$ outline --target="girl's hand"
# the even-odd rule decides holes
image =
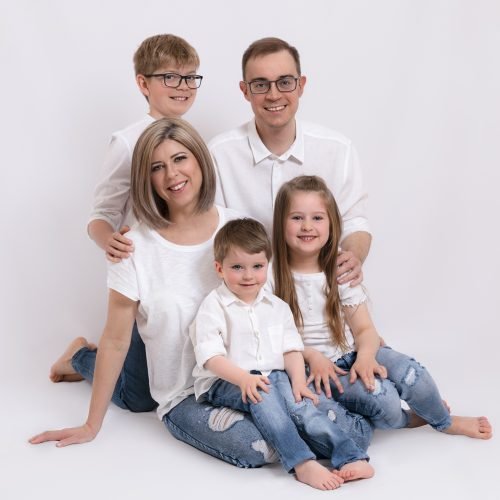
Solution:
[[[323,384],[325,395],[329,398],[333,397],[330,386],[330,380],[332,380],[341,395],[344,391],[337,374],[344,375],[348,373],[338,367],[333,362],[318,351],[316,351],[312,354],[308,355],[307,361],[309,366],[310,374],[307,380],[307,384],[314,382],[315,387],[317,394],[321,394],[321,385]]]
[[[59,447],[63,447],[74,444],[81,444],[93,440],[97,434],[88,424],[84,424],[83,426],[52,431],[46,431],[33,437],[28,441],[32,444],[38,444],[49,441],[57,441],[56,446]]]
[[[305,379],[302,383],[292,383],[292,390],[296,403],[300,403],[303,397],[307,398],[312,400],[312,401],[315,406],[319,403],[319,398],[307,387]]]
[[[120,262],[124,258],[128,258],[133,249],[133,242],[124,236],[124,234],[131,230],[129,226],[123,226],[120,230],[111,234],[108,238],[105,244],[105,248],[106,258],[111,262],[115,263]]]
[[[359,354],[354,364],[352,365],[350,373],[350,384],[356,382],[358,375],[369,392],[375,390],[375,375],[378,375],[382,378],[387,378],[387,371],[385,367],[381,365],[373,358],[364,358],[359,356]]]
[[[241,380],[239,384],[240,389],[242,394],[242,399],[244,403],[247,403],[248,398],[252,403],[256,404],[262,400],[262,396],[260,395],[259,390],[260,389],[267,393],[269,392],[267,385],[270,385],[270,382],[267,376],[247,373]]]

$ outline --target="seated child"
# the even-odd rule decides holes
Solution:
[[[218,406],[225,406],[251,414],[256,425],[265,438],[276,450],[286,471],[295,471],[297,479],[318,489],[329,490],[337,488],[346,480],[365,478],[373,476],[373,469],[367,462],[368,456],[340,426],[329,418],[328,411],[316,409],[317,398],[307,387],[302,353],[303,345],[288,305],[265,289],[268,265],[271,254],[271,246],[263,225],[252,219],[237,219],[229,222],[216,234],[214,242],[215,268],[223,283],[204,299],[189,332],[194,345],[197,365],[194,371],[196,397]],[[301,437],[299,430],[314,449],[331,460],[334,470],[330,471],[315,461],[315,455]],[[332,401],[336,413],[338,405]]]
[[[376,428],[399,428],[430,424],[434,429],[450,434],[459,434],[481,439],[489,439],[493,433],[487,417],[452,416],[442,399],[434,381],[426,369],[413,359],[386,346],[381,347],[380,338],[373,324],[367,307],[364,289],[360,286],[337,285],[335,277],[337,255],[342,229],[341,218],[334,198],[322,179],[315,176],[300,176],[284,184],[279,191],[275,202],[273,244],[274,255],[273,270],[275,293],[289,304],[306,347],[304,356],[310,367],[310,380],[315,380],[317,392],[321,383],[326,385],[325,390],[349,410],[367,416]],[[338,375],[350,370],[350,376],[343,375],[343,390],[338,390],[333,381]],[[401,398],[409,405],[411,411],[404,411],[401,406]]]

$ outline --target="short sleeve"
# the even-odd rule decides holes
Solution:
[[[356,306],[362,303],[366,302],[367,298],[364,288],[360,285],[354,287],[350,287],[348,283],[339,286],[339,293],[340,299],[342,306]]]
[[[108,263],[107,284],[108,288],[116,291],[134,301],[140,301],[140,296],[136,269],[133,257],[127,259],[123,259],[117,263]]]

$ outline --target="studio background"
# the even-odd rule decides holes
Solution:
[[[499,187],[500,73],[497,54],[500,46],[500,4],[492,0],[350,0],[225,2],[221,0],[180,2],[151,0],[98,2],[1,0],[0,33],[0,124],[1,136],[0,211],[2,223],[1,260],[1,324],[0,375],[2,394],[0,464],[2,472],[0,495],[3,499],[90,497],[143,498],[172,493],[209,498],[254,498],[259,491],[271,497],[307,498],[322,494],[293,481],[276,466],[253,471],[238,470],[173,440],[153,414],[133,415],[112,407],[96,442],[62,450],[49,445],[34,447],[27,444],[27,437],[44,429],[81,424],[85,418],[91,389],[87,384],[50,384],[47,369],[71,339],[80,334],[97,342],[104,323],[107,292],[105,283],[106,265],[103,254],[86,235],[86,225],[93,193],[111,133],[139,119],[148,108],[135,83],[131,56],[143,39],[157,33],[174,33],[185,38],[199,51],[204,79],[195,104],[186,117],[206,139],[251,119],[251,109],[239,91],[241,54],[251,42],[264,36],[280,36],[299,49],[307,81],[298,116],[337,129],[352,139],[358,150],[369,195],[369,217],[374,239],[364,272],[378,329],[390,345],[419,359],[430,371],[456,414],[488,415],[494,426],[500,422],[500,405],[497,394],[499,337]],[[438,497],[498,499],[494,462],[499,456],[498,438],[484,442],[438,435],[427,429],[377,434],[369,451],[377,474],[373,480],[346,485],[334,494],[343,498],[356,494],[384,499]]]

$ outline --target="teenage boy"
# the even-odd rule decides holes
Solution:
[[[147,126],[157,119],[164,117],[181,117],[191,108],[203,77],[197,73],[200,62],[196,50],[182,38],[171,34],[163,34],[150,37],[143,41],[135,53],[133,59],[137,85],[148,103],[149,111],[141,120],[112,135],[101,176],[95,191],[93,206],[88,225],[88,234],[106,253],[108,260],[115,262],[127,257],[133,249],[133,242],[124,236],[133,220],[130,208],[130,173],[132,153],[137,139]]]
[[[301,74],[300,59],[297,49],[279,38],[265,38],[256,41],[249,46],[242,58],[243,79],[240,83],[240,88],[246,100],[250,102],[255,117],[248,123],[216,137],[208,144],[215,162],[218,175],[218,188],[217,203],[249,214],[264,223],[267,231],[271,232],[274,198],[283,183],[299,175],[318,175],[324,179],[337,200],[343,218],[344,234],[341,246],[343,251],[339,257],[339,284],[350,282],[354,285],[362,281],[361,265],[368,253],[371,241],[365,210],[366,193],[363,189],[361,173],[356,152],[349,140],[337,132],[315,125],[297,120],[295,115],[306,83],[306,77]]]

